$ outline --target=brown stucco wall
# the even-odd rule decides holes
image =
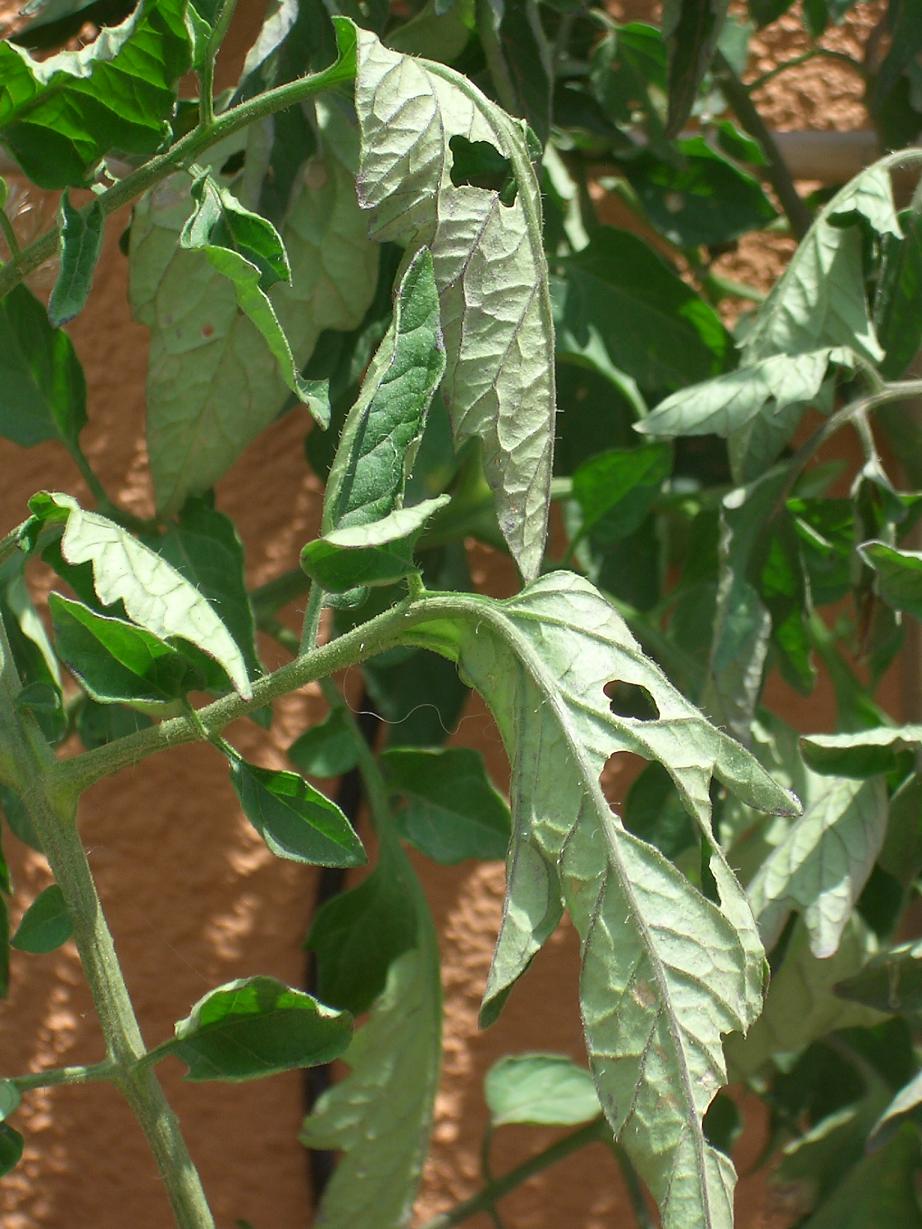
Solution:
[[[147,1041],[159,1041],[207,988],[238,976],[266,972],[298,985],[303,973],[302,939],[311,909],[314,873],[274,859],[238,813],[223,762],[210,748],[189,747],[149,761],[94,789],[83,801],[81,825]],[[445,1059],[434,1144],[418,1209],[422,1220],[470,1193],[477,1186],[483,1071],[502,1053],[534,1049],[582,1053],[576,1001],[577,949],[567,926],[552,938],[492,1031],[477,1032],[476,1013],[499,917],[503,886],[502,866],[440,868],[417,862],[441,933],[446,1001]],[[98,1085],[33,1093],[16,1118],[27,1140],[26,1160],[0,1187],[0,1218],[5,1229],[166,1229],[170,1215],[139,1131],[115,1092]],[[301,1079],[295,1075],[231,1087],[183,1085],[177,1063],[161,1068],[222,1229],[245,1217],[258,1229],[293,1229],[311,1224],[305,1157],[294,1139],[302,1116]],[[131,322],[126,305],[126,264],[115,243],[125,219],[113,219],[90,305],[71,329],[91,387],[87,451],[113,493],[137,512],[150,511],[143,436],[146,333]],[[317,525],[318,493],[300,457],[306,419],[294,412],[266,431],[219,486],[219,506],[237,520],[247,548],[251,580],[260,583],[288,566]],[[75,954],[70,944],[49,957],[16,956],[11,996],[0,1008],[0,1070],[9,1073],[101,1058],[101,1044]],[[522,1188],[506,1203],[510,1227],[601,1229],[616,1223],[621,1189],[612,1157],[599,1145]],[[764,105],[778,127],[852,128],[866,124],[856,79],[820,62],[777,78]],[[50,445],[23,452],[0,440],[0,527],[21,521],[27,496],[43,486],[88,496],[66,457]],[[281,703],[268,736],[243,723],[230,733],[246,756],[282,766],[285,746],[323,710],[314,690]],[[16,885],[13,921],[49,877],[42,859],[9,840]],[[505,773],[498,736],[476,705],[461,722],[455,741],[483,748],[498,781]],[[793,15],[756,43],[756,72],[800,49],[799,22]],[[766,285],[778,268],[777,250],[755,240],[744,242],[733,262],[735,273]],[[507,1129],[499,1133],[494,1160],[500,1171],[549,1139],[552,1133]],[[746,1229],[777,1225],[758,1179],[740,1183],[740,1224]],[[778,691],[790,714],[820,729],[832,719],[829,696],[798,705]],[[830,34],[830,44],[855,48],[874,19],[874,6],[859,5],[848,29]],[[246,1],[233,35],[237,49],[248,45],[261,5]],[[509,583],[504,564],[480,551],[485,585]],[[757,1153],[760,1131],[757,1112],[744,1143],[744,1161]],[[264,644],[267,665],[281,660],[276,648]],[[471,1229],[489,1229],[488,1219],[470,1220]]]

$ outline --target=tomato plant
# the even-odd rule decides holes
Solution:
[[[70,454],[96,505],[40,490],[0,546],[0,794],[9,831],[44,854],[53,876],[2,950],[42,954],[74,938],[107,1044],[102,1061],[1,1080],[0,1164],[8,1172],[23,1151],[14,1111],[34,1087],[107,1080],[124,1094],[147,1136],[179,1227],[205,1229],[215,1221],[156,1066],[174,1057],[194,1080],[243,1081],[344,1058],[351,1070],[316,1101],[300,1142],[340,1158],[319,1197],[322,1224],[394,1229],[408,1222],[428,1145],[440,1062],[441,1005],[437,934],[406,845],[440,862],[506,857],[508,894],[480,1015],[488,1026],[566,911],[578,931],[586,1069],[554,1055],[509,1055],[489,1073],[490,1131],[514,1121],[575,1129],[432,1224],[445,1228],[495,1205],[518,1181],[589,1141],[609,1140],[627,1178],[637,1224],[651,1224],[647,1194],[666,1229],[727,1229],[733,1222],[735,1103],[721,1090],[732,1078],[762,1096],[772,1129],[765,1159],[803,1187],[802,1224],[871,1225],[886,1198],[888,1225],[919,1224],[915,976],[920,957],[904,921],[922,865],[918,760],[922,729],[880,708],[874,690],[922,607],[922,557],[910,539],[922,504],[910,402],[922,389],[907,373],[922,335],[919,195],[895,199],[892,171],[918,168],[920,153],[898,148],[826,196],[801,197],[743,78],[748,33],[790,6],[751,0],[748,23],[717,0],[670,0],[658,28],[580,1],[324,5],[312,0],[273,3],[234,89],[215,92],[215,63],[233,17],[233,0],[144,0],[76,50],[67,41],[106,7],[50,2],[0,47],[0,141],[31,184],[60,194],[57,224],[28,244],[0,211],[8,258],[0,269],[0,434],[23,448],[54,439]],[[193,740],[227,762],[228,791],[273,855],[323,868],[335,887],[309,930],[317,982],[306,990],[247,974],[204,995],[159,1045],[143,1040],[76,823],[82,796],[94,783]],[[85,308],[108,218],[129,203],[130,310],[151,335],[145,408],[154,516],[143,520],[111,499],[83,451],[86,381],[67,326]],[[321,531],[268,585],[247,589],[241,540],[221,505],[221,476],[281,413],[304,414],[306,466],[324,483]],[[917,132],[919,21],[894,0],[860,76],[884,146],[902,146]],[[270,721],[272,700],[319,682],[330,714],[294,740],[284,772],[249,761],[224,735],[232,720]],[[443,745],[472,687],[490,708],[510,761],[508,806],[473,751]],[[726,278],[719,257],[742,236],[773,229],[800,241],[769,293]],[[838,728],[800,737],[765,698],[773,673],[809,696],[821,670],[836,689]],[[359,772],[374,831],[374,865],[359,885],[342,891],[342,873],[368,860],[356,820],[307,778]],[[464,545],[473,538],[512,557],[522,588],[503,601],[473,586]],[[376,713],[422,711],[413,721],[361,729],[334,676],[358,667]],[[637,218],[639,234],[601,223],[593,201],[601,164]],[[605,764],[618,752],[645,763],[619,811],[603,789]],[[857,432],[862,462],[846,480],[817,453],[843,428]],[[851,6],[814,0],[803,11],[815,39]],[[291,652],[290,663],[266,671],[256,649],[257,626]],[[28,587],[39,563],[58,578],[42,622]],[[56,255],[57,274],[47,304],[29,288],[30,274]],[[298,594],[306,608],[297,633],[278,614]]]

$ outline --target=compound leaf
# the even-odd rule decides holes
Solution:
[[[408,639],[455,657],[464,675],[484,695],[496,718],[512,761],[513,839],[509,857],[507,901],[482,1015],[488,1020],[553,927],[565,902],[582,938],[581,1008],[591,1064],[604,1113],[659,1203],[667,1229],[731,1226],[734,1176],[730,1161],[707,1143],[702,1124],[703,1114],[725,1076],[722,1036],[750,1026],[761,1009],[764,960],[748,903],[711,836],[709,786],[714,775],[750,805],[791,814],[798,807],[745,750],[716,728],[674,690],[601,595],[584,579],[562,572],[545,576],[509,601],[456,597],[433,600],[433,617],[405,634]],[[621,749],[663,763],[709,848],[709,863],[720,901],[708,900],[656,850],[624,829],[601,790],[600,775],[610,755]],[[610,710],[604,687],[615,679],[647,691],[658,713],[650,720],[620,717]]]
[[[172,1055],[188,1065],[187,1079],[195,1081],[213,1080],[242,1081],[333,1061],[345,1052],[353,1029],[350,1015],[326,1006],[310,996],[267,976],[235,980],[210,991],[194,1005],[189,1016],[175,1024],[175,1037],[150,1053],[155,1062]]]
[[[526,579],[536,575],[543,552],[549,502],[554,414],[553,329],[542,240],[540,193],[523,129],[460,75],[443,65],[399,54],[382,46],[372,34],[360,30],[355,98],[362,138],[358,183],[360,204],[371,212],[371,237],[432,250],[448,364],[442,391],[459,445],[471,438],[481,439],[486,476],[494,493],[501,530]],[[461,140],[489,145],[508,163],[514,195],[453,180],[455,146]]]

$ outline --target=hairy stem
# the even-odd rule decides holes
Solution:
[[[591,1143],[606,1139],[607,1127],[602,1119],[595,1119],[590,1123],[556,1141],[548,1147],[485,1186],[480,1192],[422,1225],[419,1229],[449,1229],[464,1222],[479,1213],[487,1211],[493,1204],[533,1176]]]
[[[155,1159],[179,1229],[214,1229],[214,1222],[198,1174],[188,1152],[178,1122],[153,1071],[141,1063],[146,1049],[77,827],[73,799],[53,789],[54,756],[29,713],[19,715],[15,701],[20,689],[4,628],[0,622],[0,759],[11,783],[21,795],[48,863],[64,898],[81,962],[95,1005],[106,1047],[109,1076],[120,1088],[139,1121]]]
[[[95,1064],[79,1065],[48,1069],[43,1071],[5,1078],[9,1082],[15,1085],[19,1092],[25,1092],[33,1089],[63,1085],[72,1085],[104,1081],[114,1082],[117,1078],[118,1068],[112,1060],[107,1059]]]
[[[214,121],[214,80],[215,62],[236,8],[236,0],[222,0],[215,18],[214,25],[205,47],[200,74],[200,107],[201,127],[206,130]]]

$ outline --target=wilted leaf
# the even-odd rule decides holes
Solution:
[[[601,1103],[614,1130],[660,1204],[664,1226],[731,1225],[734,1176],[729,1161],[707,1144],[701,1118],[724,1076],[722,1036],[750,1025],[761,1008],[763,959],[749,907],[711,835],[708,787],[714,774],[751,805],[793,813],[797,803],[773,782],[749,754],[711,724],[674,690],[657,667],[646,658],[621,619],[587,581],[567,573],[552,573],[505,603],[474,597],[432,598],[432,620],[405,635],[458,658],[461,669],[492,707],[512,760],[513,841],[508,864],[509,885],[503,921],[482,1012],[488,1020],[555,925],[565,902],[583,939],[581,1002],[587,1045]],[[621,749],[663,763],[706,842],[720,903],[706,899],[658,851],[625,831],[603,796],[598,778],[610,755]],[[613,715],[604,688],[614,679],[646,690],[659,714],[648,720]]]
[[[316,865],[349,867],[363,864],[366,860],[362,845],[345,815],[335,803],[296,774],[287,771],[264,769],[238,758],[230,762],[231,780],[244,812],[272,852],[282,858]]]
[[[749,887],[748,894],[764,944],[770,950],[779,937],[791,909],[800,910],[809,935],[811,951],[819,958],[830,957],[837,950],[841,933],[874,866],[884,838],[887,819],[886,789],[881,779],[863,782],[846,779],[833,779],[793,825],[779,845],[769,854]]]
[[[102,28],[93,43],[39,61],[8,40],[0,47],[0,137],[32,180],[45,189],[82,186],[92,168],[109,150],[151,155],[165,141],[176,98],[175,85],[191,63],[184,0],[141,0],[135,11],[119,25]]]
[[[431,249],[440,299],[447,363],[443,392],[459,445],[474,436],[482,441],[486,475],[496,497],[500,527],[525,577],[536,575],[543,551],[549,500],[554,411],[553,334],[541,232],[540,194],[522,129],[453,69],[386,50],[369,32],[360,32],[355,101],[363,137],[358,183],[360,203],[371,212],[371,237]],[[508,162],[517,187],[514,202],[503,204],[497,191],[452,183],[453,137],[491,144]]]
[[[392,791],[405,799],[406,806],[397,812],[395,818],[402,835],[416,847],[436,861],[453,864],[466,858],[500,859],[505,856],[510,837],[510,819],[507,805],[488,779],[482,757],[478,752],[464,748],[406,748],[398,746],[383,753],[380,761],[385,780]]]
[[[195,1004],[189,1016],[175,1024],[176,1038],[159,1046],[149,1055],[155,1062],[173,1055],[188,1065],[187,1080],[241,1081],[330,1062],[342,1055],[349,1043],[353,1026],[349,1014],[329,1008],[310,996],[269,977],[253,977],[230,982],[207,993]]]
[[[66,522],[60,550],[69,564],[91,563],[96,595],[105,606],[121,600],[130,619],[162,640],[185,639],[220,664],[241,696],[249,698],[251,690],[243,657],[234,640],[205,597],[165,560],[132,537],[127,531],[101,515],[81,509],[69,496],[43,493],[30,500],[34,520],[41,524]]]
[[[60,888],[56,884],[48,887],[39,894],[26,911],[16,932],[10,940],[10,945],[22,951],[40,954],[51,952],[68,940],[72,932],[72,923]]]
[[[568,1126],[591,1121],[602,1113],[590,1072],[561,1054],[523,1054],[503,1057],[490,1068],[485,1080],[485,1095],[493,1127],[516,1123],[537,1125]]]

